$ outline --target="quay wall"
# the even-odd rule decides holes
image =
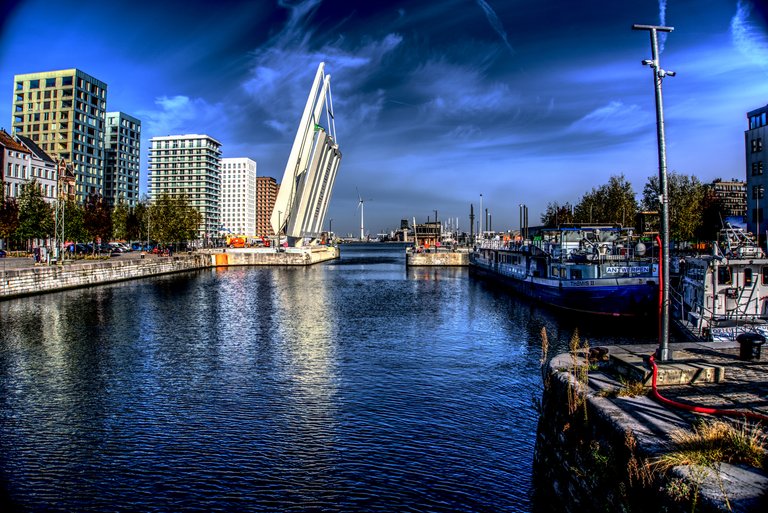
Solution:
[[[648,464],[670,451],[672,429],[659,430],[647,424],[643,417],[663,418],[671,415],[649,397],[611,398],[601,394],[601,385],[611,381],[603,374],[589,370],[580,375],[576,361],[569,353],[556,356],[543,370],[544,388],[541,401],[537,405],[539,416],[533,466],[535,511],[550,512],[615,511],[656,513],[660,511],[671,513],[698,512],[708,513],[727,509],[742,512],[764,510],[766,497],[756,499],[752,489],[759,480],[760,471],[722,463],[715,472],[697,467],[677,466],[664,474]],[[638,405],[636,410],[626,410],[626,403],[632,401]],[[586,359],[582,353],[578,358],[581,364]]]
[[[282,265],[293,266],[311,265],[339,257],[339,247],[321,247],[306,249],[298,249],[288,248],[281,252],[259,249],[242,248],[228,249],[222,252],[212,253],[213,265],[220,266]]]
[[[64,265],[38,266],[0,271],[0,300],[88,286],[187,271],[226,266],[261,265],[310,265],[339,257],[338,247],[295,250],[290,249],[280,252],[266,252],[247,249],[231,249],[213,252],[203,251],[187,254],[178,254],[171,257],[160,257],[149,255],[145,258],[134,258],[121,260],[96,261],[69,263]]]
[[[211,256],[203,253],[192,254],[169,257],[158,257],[152,256],[142,259],[98,261],[7,270],[0,272],[0,300],[61,290],[159,275],[201,269],[211,267]]]
[[[468,252],[447,252],[415,253],[409,251],[406,254],[406,266],[469,266],[469,256]]]

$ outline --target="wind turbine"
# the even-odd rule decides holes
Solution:
[[[364,206],[365,200],[361,196],[356,186],[356,192],[357,190],[359,200],[358,207],[360,210],[361,221],[360,222],[361,226],[360,227],[360,239],[362,242],[365,238],[364,223]]]

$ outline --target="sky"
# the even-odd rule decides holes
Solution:
[[[768,3],[763,0],[537,0],[344,1],[320,0],[188,0],[184,2],[101,0],[5,0],[0,7],[0,126],[11,127],[14,74],[77,68],[108,84],[107,111],[123,111],[142,120],[141,190],[145,193],[149,137],[193,133],[210,135],[221,142],[223,157],[248,157],[257,161],[257,174],[281,180],[299,121],[318,63],[325,62],[331,83],[337,139],[343,156],[326,220],[341,235],[360,232],[359,198],[364,200],[365,231],[374,234],[399,227],[401,219],[458,218],[459,228],[468,232],[470,204],[489,209],[496,230],[519,227],[519,204],[528,206],[529,222],[535,225],[549,202],[574,202],[615,175],[624,174],[640,198],[648,177],[658,174],[653,72],[640,61],[652,58],[649,32],[630,30],[633,23],[675,27],[661,42],[661,67],[677,73],[662,82],[668,169],[707,181],[717,178],[745,180],[744,135],[747,111],[768,105]]]

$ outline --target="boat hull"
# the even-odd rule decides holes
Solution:
[[[470,269],[473,273],[497,281],[510,288],[517,293],[557,308],[590,315],[617,317],[640,318],[655,317],[658,312],[658,279],[652,276],[640,277],[625,277],[577,280],[563,280],[540,278],[529,276],[520,277],[502,272],[490,265],[486,265],[476,259],[470,259]]]

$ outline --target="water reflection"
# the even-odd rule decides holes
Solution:
[[[19,510],[73,511],[170,510],[199,511],[530,511],[531,458],[537,421],[531,400],[539,391],[540,328],[546,327],[554,350],[565,348],[576,327],[594,344],[623,338],[619,331],[564,318],[469,276],[465,268],[405,268],[402,248],[343,247],[341,260],[309,268],[239,268],[208,270],[0,303],[0,485],[3,498]]]

